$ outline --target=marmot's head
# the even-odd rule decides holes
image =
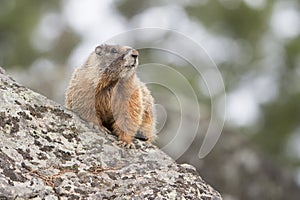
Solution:
[[[135,69],[138,65],[138,51],[130,47],[124,46],[103,44],[96,47],[94,52],[92,56],[93,63],[97,63],[100,70],[101,71],[105,69],[106,68],[110,68],[110,70],[114,71],[119,73],[120,77],[120,78],[124,77],[133,73]],[[114,70],[113,68],[119,68]],[[88,60],[91,61],[91,58]]]
[[[138,63],[138,51],[137,51],[130,47],[126,46],[112,45],[103,44],[98,46],[97,46],[87,61],[86,65],[89,66],[95,66],[95,65],[101,69],[107,67],[113,62],[117,59],[119,59],[122,55],[129,62],[125,64],[132,65],[137,65]]]
[[[95,86],[97,83],[97,77],[99,78],[104,70],[109,68],[110,70],[114,68],[114,66],[118,68],[117,72],[120,78],[127,77],[135,72],[135,69],[138,65],[138,51],[130,47],[126,46],[112,45],[103,44],[96,47],[95,49],[90,55],[83,66],[83,70],[87,70],[87,74],[95,81]],[[124,66],[121,69],[120,66]]]

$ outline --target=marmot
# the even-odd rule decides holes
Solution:
[[[103,44],[95,48],[83,65],[74,71],[66,92],[66,97],[65,106],[74,111],[81,117],[87,121],[94,123],[107,132],[113,132],[118,136],[121,145],[130,148],[134,147],[132,141],[137,132],[141,132],[147,139],[147,142],[152,142],[156,139],[154,104],[154,100],[145,84],[140,81],[136,74],[136,69],[138,65],[138,51],[130,47],[114,45],[109,45]]]

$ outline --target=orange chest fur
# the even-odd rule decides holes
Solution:
[[[97,115],[101,120],[104,126],[110,129],[110,126],[114,123],[116,119],[126,117],[130,120],[141,121],[143,109],[142,94],[139,87],[134,85],[128,86],[126,84],[122,84],[122,82],[119,82],[114,85],[101,90],[96,92],[95,97],[95,107]]]

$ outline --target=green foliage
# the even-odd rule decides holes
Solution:
[[[263,119],[263,126],[259,132],[254,137],[255,143],[259,144],[265,150],[281,159],[285,156],[286,143],[289,138],[290,134],[294,132],[298,128],[300,119],[300,108],[299,104],[300,100],[300,93],[286,97],[282,96],[282,99],[278,99],[277,101],[270,103],[262,107],[262,111],[264,116]]]
[[[64,41],[56,47],[59,51],[54,51],[50,48],[48,52],[42,52],[33,47],[32,42],[33,34],[36,29],[38,24],[45,13],[54,12],[58,12],[61,6],[59,0],[51,1],[40,1],[38,0],[28,1],[4,0],[0,2],[0,56],[0,65],[4,66],[7,68],[16,68],[14,67],[24,68],[28,67],[39,57],[46,56],[57,59],[61,62],[66,59],[70,51],[74,46],[76,38],[73,32],[67,29],[61,36],[62,36],[59,40]]]
[[[243,2],[239,3],[239,7],[232,9],[227,9],[218,1],[209,1],[204,5],[198,4],[186,7],[187,13],[192,17],[198,19],[202,23],[209,29],[216,33],[223,35],[227,35],[234,38],[240,38],[248,40],[255,41],[261,37],[261,34],[265,32],[268,28],[267,21],[269,17],[272,3],[269,3],[264,9],[260,10],[256,10],[249,7]]]
[[[252,133],[254,141],[267,151],[277,158],[285,157],[286,143],[292,133],[296,130],[299,125],[300,108],[299,104],[300,100],[299,91],[296,90],[295,85],[299,85],[299,78],[296,82],[294,77],[299,67],[300,45],[300,36],[291,40],[285,41],[282,57],[285,66],[280,66],[279,91],[279,95],[277,99],[261,106],[263,124],[260,128],[254,127],[250,127],[244,131]],[[208,29],[216,34],[238,39],[242,39],[248,42],[255,47],[259,47],[262,38],[266,36],[273,37],[270,33],[270,19],[273,9],[275,1],[268,1],[263,9],[257,10],[250,8],[243,2],[239,4],[238,8],[232,9],[227,9],[223,7],[219,1],[209,1],[204,5],[198,4],[186,7],[187,11],[192,18],[196,18],[200,22],[205,25]],[[239,66],[232,62],[222,64],[221,71],[227,70],[223,73],[229,76],[225,78],[225,83],[230,92],[239,82],[239,77],[247,76],[247,74],[255,73],[259,66],[253,68],[253,64],[266,56],[262,52],[259,48],[255,48],[254,57],[251,63],[251,67],[245,67]],[[277,41],[279,44],[283,41]]]
[[[285,58],[285,62],[287,65],[287,67],[289,67],[295,70],[296,70],[297,66],[297,64],[299,68],[300,56],[299,58],[300,52],[300,36],[297,37],[289,41],[285,44],[286,55]]]

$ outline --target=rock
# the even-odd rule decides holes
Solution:
[[[147,146],[141,141],[135,140],[136,150],[118,147],[116,136],[103,134],[97,129],[90,126],[76,115],[62,106],[22,86],[6,75],[4,70],[0,66],[0,199],[114,199],[221,199],[220,194],[202,180],[193,166],[185,164],[178,164],[155,146]]]

